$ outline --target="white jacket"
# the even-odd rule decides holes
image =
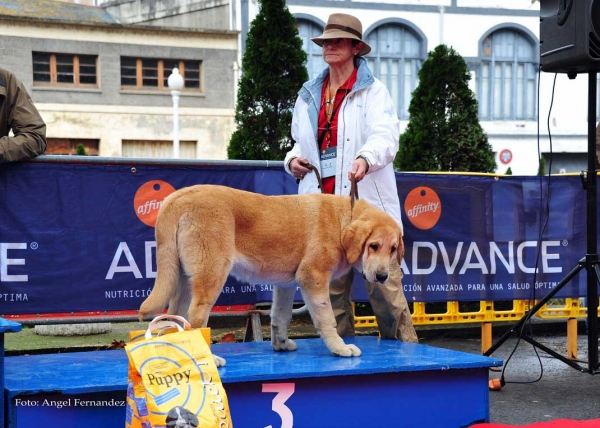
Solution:
[[[336,174],[334,194],[349,195],[351,187],[348,175],[353,162],[359,155],[367,159],[369,166],[367,174],[358,184],[358,197],[387,212],[402,226],[400,207],[393,162],[399,146],[400,124],[390,95],[384,84],[373,76],[364,58],[357,58],[358,67],[357,80],[351,91],[345,98],[339,110]],[[318,117],[323,83],[330,70],[325,69],[318,77],[304,84],[300,91],[294,109],[292,123],[292,136],[296,145],[287,153],[284,163],[286,171],[291,174],[289,163],[294,157],[304,157],[321,172],[317,137]],[[316,175],[309,173],[299,184],[299,193],[320,193]]]

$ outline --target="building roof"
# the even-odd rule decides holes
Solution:
[[[25,19],[48,20],[86,24],[116,24],[119,22],[101,7],[89,6],[72,3],[53,0],[0,0],[0,17],[11,17]]]

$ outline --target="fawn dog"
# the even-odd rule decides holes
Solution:
[[[294,297],[297,282],[319,335],[333,355],[344,357],[361,356],[360,348],[345,343],[336,331],[336,323],[329,296],[329,281],[346,273],[353,265],[370,282],[387,280],[391,262],[395,257],[400,264],[404,249],[401,228],[391,216],[361,200],[351,203],[351,197],[323,194],[268,196],[216,185],[197,185],[178,190],[165,199],[160,209],[156,225],[157,259],[157,277],[152,291],[139,309],[140,318],[160,312],[169,303],[168,313],[186,316],[194,328],[206,327],[210,312],[230,274],[242,281],[254,284],[275,283],[271,314],[271,342],[275,351],[295,351],[297,346],[288,336]],[[215,357],[218,366],[226,364],[222,358]]]

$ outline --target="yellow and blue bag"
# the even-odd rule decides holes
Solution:
[[[231,428],[232,424],[227,397],[209,346],[210,340],[210,329],[191,329],[189,323],[181,317],[169,315],[161,315],[153,320],[146,331],[134,331],[130,333],[130,341],[125,347],[129,360],[126,424],[126,428],[154,428],[176,426]],[[183,323],[183,327],[173,320]]]

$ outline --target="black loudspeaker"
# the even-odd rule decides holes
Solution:
[[[572,75],[600,71],[600,0],[540,0],[540,56],[541,68],[543,72],[566,73]]]

